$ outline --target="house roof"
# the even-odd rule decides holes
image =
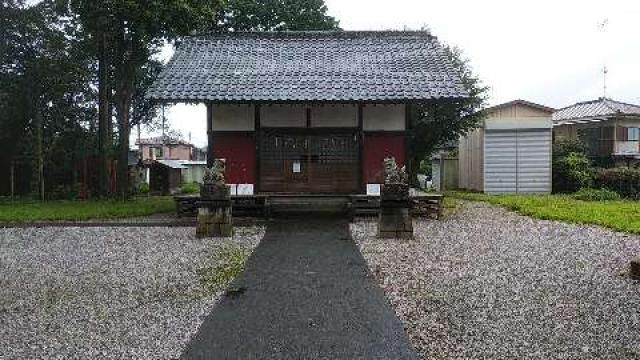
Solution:
[[[159,163],[173,169],[186,169],[190,166],[198,166],[207,165],[206,161],[202,161],[182,160],[155,160]]]
[[[183,164],[181,160],[156,160],[156,162],[173,169],[186,169],[188,168],[184,165]]]
[[[166,102],[191,101],[243,102],[400,102],[447,98],[459,98],[468,96],[462,85],[459,72],[453,66],[448,54],[435,37],[421,31],[352,32],[348,31],[307,32],[239,32],[188,37],[181,42],[172,58],[147,93],[148,98]]]
[[[563,122],[573,120],[592,120],[595,118],[606,118],[617,115],[636,115],[640,116],[640,106],[621,102],[606,98],[599,98],[599,99],[577,103],[573,105],[557,110],[553,115],[554,122]]]
[[[183,140],[166,135],[162,136],[154,137],[150,138],[140,139],[136,141],[136,145],[191,145],[190,143]]]
[[[539,104],[524,100],[520,99],[519,99],[497,105],[484,109],[488,112],[515,105],[519,105],[526,106],[544,111],[551,113],[555,111],[555,109]]]

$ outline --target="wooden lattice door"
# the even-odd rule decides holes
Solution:
[[[359,138],[355,132],[349,131],[336,131],[324,133],[319,133],[313,130],[301,131],[286,131],[276,130],[261,130],[259,151],[260,171],[259,187],[261,192],[298,193],[350,193],[358,191],[359,153]]]

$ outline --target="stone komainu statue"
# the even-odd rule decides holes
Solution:
[[[225,161],[221,159],[215,159],[211,167],[205,168],[203,178],[203,183],[208,185],[225,186],[224,172],[225,174]]]
[[[384,159],[383,165],[384,167],[384,184],[408,184],[408,176],[406,170],[404,166],[400,168],[397,165],[395,158],[391,156]]]

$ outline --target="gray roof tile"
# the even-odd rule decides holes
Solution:
[[[600,98],[595,100],[577,103],[571,106],[560,109],[553,113],[553,119],[555,122],[571,120],[589,119],[599,117],[607,117],[617,115],[640,115],[640,106],[616,101],[608,98]]]
[[[463,97],[467,95],[462,86],[458,72],[454,69],[444,49],[437,39],[424,32],[391,31],[387,32],[291,32],[233,33],[188,37],[178,47],[173,57],[148,92],[146,97],[163,101],[226,101],[230,102],[271,101],[400,101]]]

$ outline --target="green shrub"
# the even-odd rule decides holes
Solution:
[[[640,199],[640,169],[624,167],[619,167],[617,168],[603,169],[597,172],[595,178],[595,182],[598,186],[606,188],[614,191],[621,195],[622,197],[634,199]]]
[[[608,189],[604,189],[582,188],[572,195],[572,197],[578,200],[591,201],[613,201],[621,199],[620,195],[616,192]]]
[[[553,144],[553,155],[554,159],[559,158],[565,157],[572,153],[586,154],[586,147],[581,141],[577,140],[562,138],[558,138]]]
[[[582,188],[587,188],[592,186],[593,182],[593,175],[594,171],[590,161],[584,153],[571,152],[565,155],[554,157],[552,165],[553,181],[553,191],[563,193],[570,192],[574,192]]]
[[[150,190],[149,185],[148,183],[144,182],[143,182],[139,184],[138,191],[141,194],[148,194]]]
[[[197,193],[200,191],[200,187],[199,183],[195,182],[191,182],[191,183],[183,183],[180,189],[180,192],[184,194],[190,194]]]
[[[72,200],[77,199],[80,191],[80,186],[78,183],[73,185],[58,185],[49,191],[45,191],[45,195],[48,200]]]

